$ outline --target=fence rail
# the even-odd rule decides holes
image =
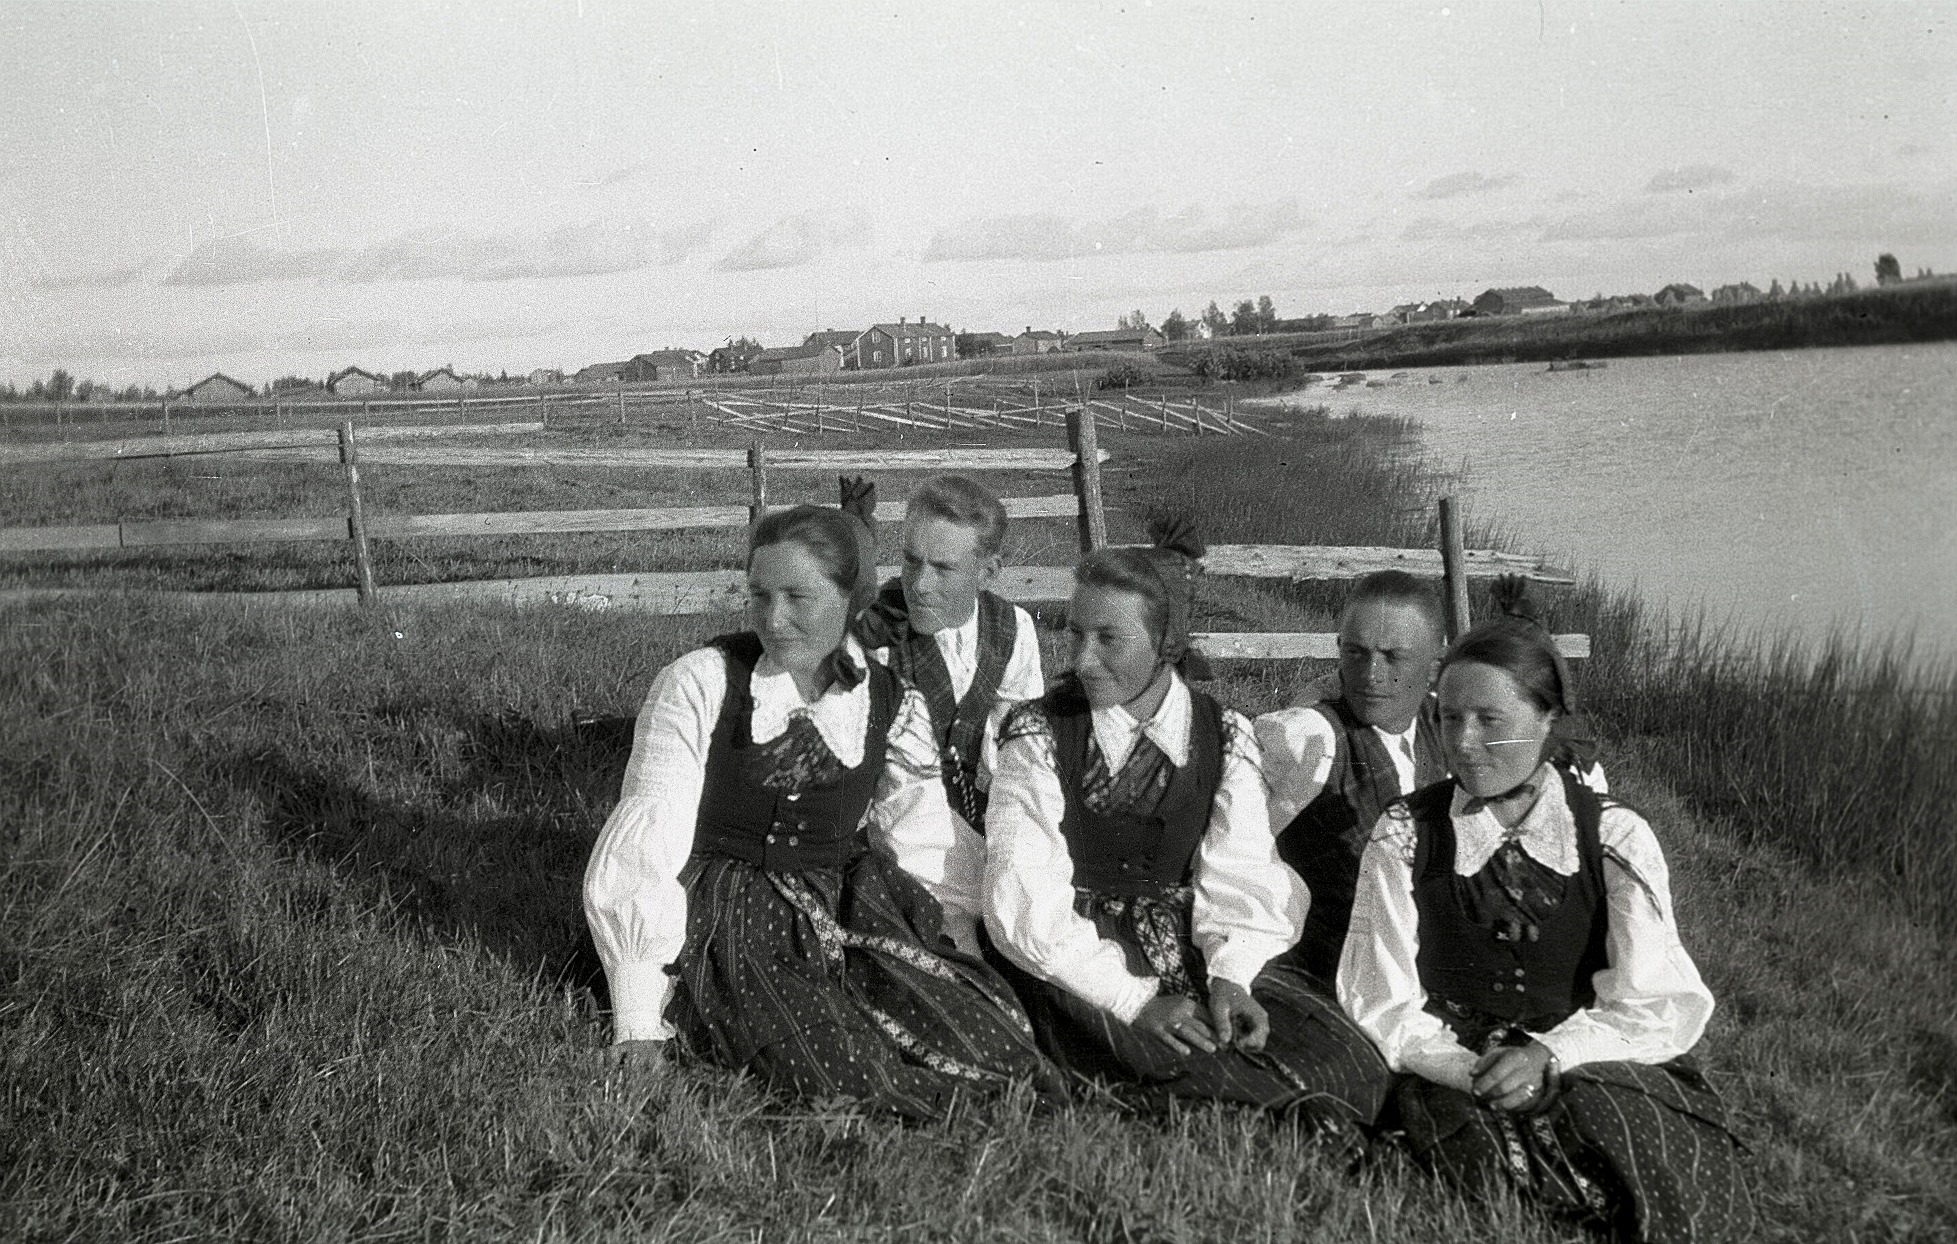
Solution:
[[[373,577],[369,540],[732,527],[744,526],[769,506],[768,468],[844,470],[1071,470],[1072,494],[1004,499],[1013,517],[1071,517],[1077,521],[1084,550],[1106,541],[1098,468],[1109,455],[1095,446],[1095,431],[1104,422],[1096,401],[1066,410],[1070,449],[768,450],[757,440],[747,450],[501,450],[391,443],[462,429],[414,429],[376,445],[358,443],[350,421],[331,435],[292,440],[293,433],[242,433],[222,447],[165,449],[183,453],[228,452],[250,460],[339,461],[346,470],[349,506],[346,514],[303,518],[155,521],[0,530],[0,553],[263,541],[352,541],[358,587],[275,593],[155,593],[199,603],[245,603],[304,608],[352,603],[425,604],[448,603],[556,604],[674,614],[734,612],[745,603],[745,574],[737,570],[558,576],[377,587]],[[746,468],[750,484],[748,505],[638,509],[419,515],[365,514],[359,469],[364,464],[656,466]],[[1517,573],[1544,582],[1574,582],[1540,560],[1492,550],[1463,550],[1451,498],[1442,498],[1440,549],[1250,545],[1216,545],[1203,560],[1208,574],[1288,580],[1346,580],[1390,568],[1443,578],[1451,635],[1467,626],[1467,579]],[[1211,633],[1195,637],[1203,650],[1216,659],[1329,659],[1337,656],[1337,635],[1321,633]],[[1032,602],[1066,599],[1073,587],[1070,567],[1012,566],[1002,569],[993,587],[1009,599]],[[85,594],[93,589],[17,589],[0,593],[0,603]],[[1561,635],[1556,640],[1567,657],[1589,656],[1589,636]],[[113,452],[124,444],[105,442],[89,460],[135,456]],[[879,505],[879,519],[901,518],[901,501]],[[73,460],[0,457],[0,463]],[[1154,414],[1166,422],[1171,407],[1160,400]],[[267,444],[266,435],[285,435],[285,444]]]

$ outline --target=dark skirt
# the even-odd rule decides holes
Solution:
[[[1268,1012],[1271,1032],[1262,1051],[1251,1052],[1232,1047],[1183,1056],[1060,987],[1015,970],[1010,973],[1042,1046],[1057,1065],[1074,1074],[1110,1084],[1122,1099],[1146,1109],[1163,1109],[1175,1100],[1217,1100],[1270,1109],[1323,1125],[1371,1125],[1386,1100],[1392,1076],[1367,1036],[1345,1017],[1335,1000],[1303,973],[1272,963],[1259,974],[1250,993]],[[1207,1012],[1207,990],[1200,957],[1184,930],[1175,947],[1187,971],[1164,973],[1165,946],[1146,950],[1135,907],[1083,896],[1076,909],[1094,920],[1102,936],[1122,945],[1136,973],[1175,977]]]
[[[1009,988],[982,960],[959,953],[942,933],[937,900],[887,855],[872,849],[840,869],[777,873],[726,857],[694,857],[680,876],[688,897],[688,928],[668,1016],[688,1054],[756,1074],[776,1091],[806,1098],[844,1097],[915,1120],[941,1120],[957,1097],[995,1093],[1019,1077],[1046,1088],[1055,1081]]]
[[[1742,1150],[1729,1129],[1725,1106],[1690,1058],[1659,1065],[1619,1062],[1584,1065],[1564,1074],[1565,1089],[1541,1111],[1523,1116],[1491,1110],[1470,1095],[1417,1077],[1404,1077],[1394,1095],[1407,1140],[1421,1161],[1457,1187],[1478,1195],[1503,1182],[1565,1217],[1611,1231],[1617,1239],[1665,1243],[1751,1239],[1755,1232],[1754,1210],[1741,1170]]]

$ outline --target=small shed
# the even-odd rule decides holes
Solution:
[[[1684,283],[1673,283],[1664,287],[1654,295],[1653,300],[1659,306],[1680,306],[1698,303],[1705,303],[1707,299],[1703,291],[1692,285]]]
[[[833,346],[817,345],[803,345],[763,350],[752,359],[749,370],[755,375],[811,375],[832,374],[842,369],[842,358],[840,350]]]
[[[422,374],[415,382],[414,389],[427,392],[452,392],[478,387],[473,377],[464,377],[457,374],[447,366]]]
[[[1559,301],[1547,290],[1537,286],[1494,288],[1487,290],[1473,301],[1473,309],[1480,316],[1512,315],[1534,312],[1566,310],[1566,304]]]
[[[1013,338],[1010,350],[1012,354],[1019,355],[1048,353],[1061,349],[1065,338],[1060,332],[1049,330],[1035,330],[1029,324],[1023,332]]]
[[[251,400],[254,395],[253,388],[219,372],[212,375],[188,387],[178,395],[178,400],[198,404],[221,404]]]
[[[381,377],[358,367],[349,366],[330,375],[326,382],[326,389],[338,396],[360,396],[370,394],[386,388],[386,381]]]
[[[1141,351],[1159,348],[1166,343],[1160,332],[1151,328],[1081,332],[1068,337],[1064,348],[1069,351]]]

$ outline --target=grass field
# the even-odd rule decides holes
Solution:
[[[771,1100],[733,1075],[693,1066],[650,1081],[604,1066],[601,993],[577,906],[582,861],[615,793],[622,755],[573,728],[576,713],[630,714],[660,665],[729,623],[542,609],[313,614],[188,611],[131,597],[44,603],[0,617],[0,1239],[607,1239],[1558,1240],[1572,1237],[1517,1205],[1469,1206],[1386,1154],[1358,1170],[1283,1126],[1220,1107],[1149,1121],[1092,1101],[1046,1116],[1022,1098],[976,1105],[942,1127],[912,1128]],[[1897,851],[1896,809],[1947,809],[1951,697],[1883,685],[1881,665],[1845,654],[1822,684],[1790,681],[1796,670],[1670,640],[1629,604],[1583,588],[1554,601],[1556,629],[1590,629],[1609,653],[1584,670],[1584,689],[1610,735],[1613,788],[1648,813],[1669,851],[1684,936],[1722,1005],[1700,1052],[1746,1128],[1770,1239],[1945,1239],[1957,1232],[1957,993],[1937,828]],[[1119,536],[1149,502],[1194,507],[1214,541],[1430,543],[1432,478],[1404,457],[1406,429],[1390,420],[1318,420],[1297,441],[1116,439],[1107,485]],[[9,481],[8,522],[83,520],[140,503],[283,513],[330,500],[302,470],[240,468],[209,495],[166,473]],[[649,503],[711,480],[594,479],[582,485],[544,475],[384,480],[386,505],[424,510]],[[274,545],[190,565],[12,569],[13,582],[65,579],[266,587],[313,575],[347,583],[344,561],[254,570]],[[1217,629],[1326,629],[1338,600],[1326,587],[1208,582],[1199,625]],[[672,551],[639,534],[595,554],[570,537],[535,538],[452,568],[596,565],[605,557],[709,565],[731,550],[731,534]],[[1273,706],[1314,670],[1234,666],[1217,689],[1247,711]],[[1067,525],[1042,521],[1021,532],[1025,560],[1070,561]],[[1841,743],[1862,727],[1911,729],[1926,746]]]

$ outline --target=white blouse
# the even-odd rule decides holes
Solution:
[[[709,746],[727,687],[727,665],[720,649],[709,647],[687,653],[658,673],[640,711],[621,795],[595,846],[584,881],[584,910],[611,988],[614,1006],[614,1041],[668,1039],[673,1031],[662,1019],[671,984],[666,969],[681,953],[687,922],[686,897],[678,878],[692,851]],[[946,930],[961,948],[974,953],[984,847],[974,835],[956,830],[944,796],[927,706],[919,692],[906,692],[890,730],[884,767],[863,825],[943,904]],[[750,679],[752,739],[763,744],[781,736],[795,716],[806,716],[838,759],[851,768],[863,762],[869,710],[868,679],[846,692],[833,686],[812,704],[804,702],[791,676],[764,655]],[[865,656],[852,639],[849,652],[860,664]]]
[[[987,815],[984,917],[997,947],[1017,965],[1129,1023],[1158,992],[1158,978],[1132,974],[1120,944],[1102,938],[1092,920],[1075,913],[1074,864],[1060,828],[1065,809],[1053,736],[1045,731],[1001,743]],[[1210,975],[1248,987],[1268,961],[1297,942],[1309,901],[1302,881],[1278,859],[1266,809],[1255,739],[1247,720],[1228,709],[1223,773],[1194,866],[1193,940],[1205,957]],[[1156,713],[1141,723],[1120,707],[1092,710],[1093,735],[1112,772],[1120,772],[1138,740],[1147,736],[1178,768],[1188,763],[1193,699],[1179,675]]]
[[[1567,1069],[1599,1061],[1663,1062],[1689,1051],[1703,1033],[1715,1003],[1677,935],[1664,853],[1645,819],[1622,805],[1605,803],[1600,825],[1608,916],[1607,967],[1593,975],[1594,1003],[1537,1037]],[[1414,823],[1401,807],[1381,818],[1363,855],[1352,918],[1338,973],[1338,995],[1343,1008],[1374,1041],[1391,1067],[1468,1092],[1478,1053],[1462,1045],[1442,1020],[1424,1010],[1428,998],[1418,976],[1419,924],[1413,896]],[[1456,871],[1461,877],[1477,873],[1503,841],[1514,840],[1537,862],[1566,877],[1577,872],[1576,827],[1561,782],[1552,777],[1523,821],[1510,832],[1486,808],[1467,813],[1468,797],[1457,788],[1450,814],[1457,836]]]

